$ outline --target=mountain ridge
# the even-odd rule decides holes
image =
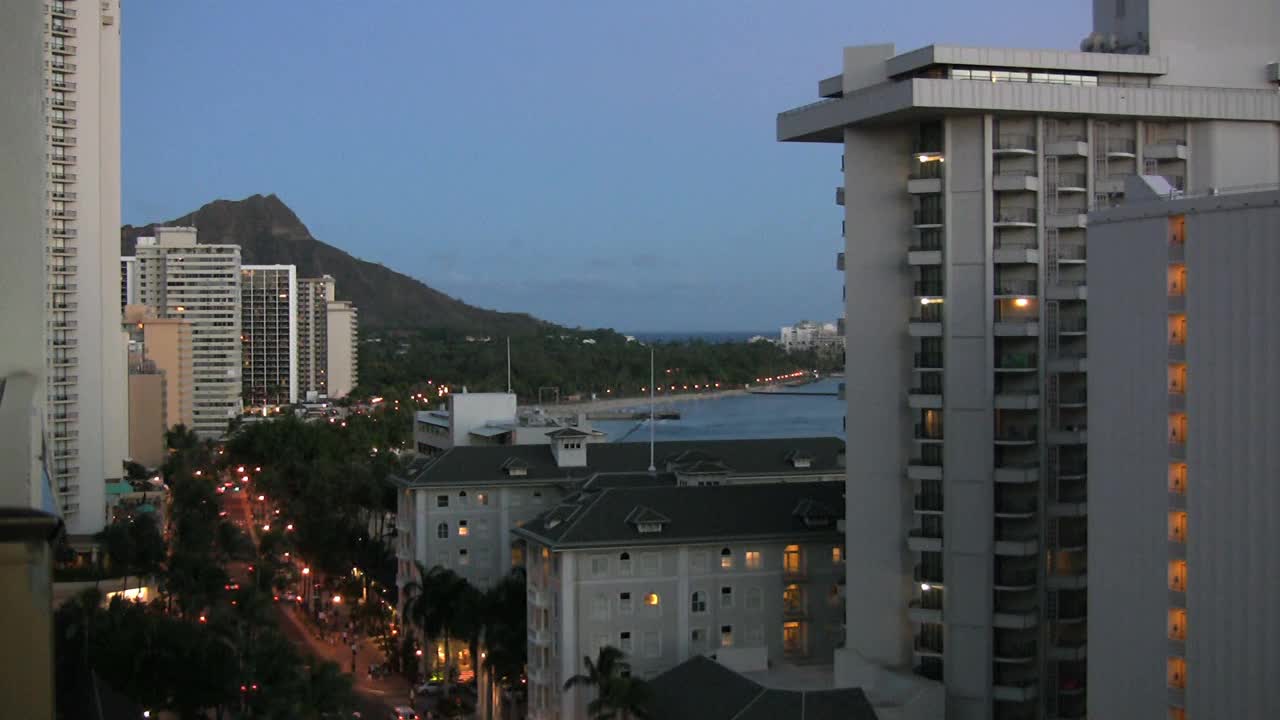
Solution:
[[[315,238],[297,215],[276,194],[256,194],[240,200],[217,199],[186,215],[164,222],[156,222],[141,226],[126,225],[121,228],[121,256],[133,255],[137,238],[152,236],[157,226],[195,226],[200,244],[239,244],[242,264],[296,264],[299,278],[330,274],[336,279],[336,297],[350,301],[357,307],[361,328],[387,330],[437,330],[514,335],[527,335],[550,330],[560,330],[558,326],[523,313],[510,313],[473,306],[443,293],[418,280],[379,263],[364,260]]]

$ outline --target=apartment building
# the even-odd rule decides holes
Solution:
[[[136,257],[128,256],[122,256],[120,260],[121,282],[121,308],[138,304],[137,269]]]
[[[607,442],[607,434],[593,430],[583,414],[570,418],[547,415],[539,408],[519,410],[515,393],[472,393],[449,393],[439,409],[415,412],[414,439],[416,452],[425,455],[435,455],[454,446],[545,444],[550,442],[549,434],[564,428],[573,427],[586,433],[584,442]]]
[[[242,393],[244,402],[251,406],[290,404],[298,402],[298,326],[296,265],[243,265],[241,269],[240,281],[241,299]]]
[[[328,397],[341,398],[347,396],[358,383],[358,333],[357,310],[349,301],[330,301],[326,307],[327,336],[326,371]]]
[[[129,334],[130,364],[150,363],[165,378],[164,407],[165,430],[180,424],[189,428],[193,427],[194,379],[192,322],[185,318],[173,317],[169,318],[157,317],[157,311],[149,306],[131,305],[124,309],[124,327]]]
[[[143,360],[130,363],[128,382],[129,414],[129,459],[147,468],[159,468],[167,456],[165,433],[168,426],[166,411],[167,378],[154,362]]]
[[[1215,6],[1183,0],[1094,0],[1094,29],[1077,52],[933,45],[898,55],[891,44],[845,48],[841,74],[818,83],[822,100],[778,115],[779,140],[841,144],[844,252],[836,260],[847,278],[846,330],[852,353],[847,356],[848,439],[859,463],[849,471],[847,548],[867,590],[848,599],[848,646],[836,657],[839,682],[862,687],[880,710],[917,715],[943,682],[947,718],[1079,718],[1087,711],[1087,653],[1088,345],[1086,266],[1089,210],[1119,203],[1127,176],[1150,173],[1191,192],[1280,180],[1280,98],[1275,50],[1280,44],[1280,10],[1271,0],[1239,0]]]
[[[190,323],[192,342],[192,427],[202,438],[218,438],[225,434],[229,422],[241,414],[241,337],[240,247],[228,244],[197,244],[197,229],[184,227],[160,227],[153,238],[138,238],[136,249],[141,303],[156,309],[159,318],[183,319]]]
[[[46,188],[46,351],[47,389],[46,428],[58,503],[71,534],[93,534],[105,525],[105,482],[120,478],[127,447],[127,387],[124,337],[119,331],[119,287],[115,284],[119,263],[120,187],[120,9],[118,0],[97,3],[51,2],[44,5],[45,172],[27,181]]]
[[[332,276],[325,275],[319,278],[301,278],[297,279],[298,347],[298,374],[299,392],[302,397],[328,395],[327,371],[328,359],[328,304],[335,300],[335,282]]]
[[[1274,448],[1280,425],[1280,380],[1275,369],[1275,349],[1280,346],[1280,287],[1273,278],[1280,269],[1280,190],[1218,188],[1217,195],[1179,196],[1160,178],[1134,178],[1123,206],[1090,214],[1089,322],[1092,342],[1088,388],[1093,416],[1089,454],[1089,632],[1089,716],[1146,719],[1280,716],[1280,695],[1269,669],[1280,668],[1280,624],[1275,620],[1273,590],[1280,586],[1280,567],[1273,555],[1279,545],[1280,459]]]
[[[585,719],[588,697],[581,689],[562,690],[565,680],[585,670],[582,657],[592,657],[609,644],[625,652],[634,674],[649,679],[698,655],[710,655],[723,665],[742,672],[780,672],[783,666],[829,661],[842,636],[844,549],[839,524],[843,517],[844,487],[838,482],[701,485],[674,485],[656,477],[637,476],[623,483],[591,484],[512,533],[528,542],[529,715],[540,720]]]
[[[802,321],[794,325],[781,327],[779,335],[779,345],[787,352],[807,351],[811,350],[826,354],[838,354],[844,347],[843,336],[837,323],[818,323],[810,321]]]
[[[649,480],[650,446],[646,443],[591,443],[589,435],[574,428],[560,428],[542,444],[458,446],[433,457],[421,457],[412,462],[402,477],[392,479],[398,486],[397,521],[397,583],[400,588],[416,578],[415,563],[450,568],[482,588],[502,577],[514,566],[524,566],[524,542],[512,542],[510,531],[559,503],[563,497],[586,482],[623,483],[634,477]],[[780,440],[681,441],[656,443],[653,452],[660,478],[669,485],[703,482],[735,483],[843,480],[843,441],[837,438],[804,438]]]

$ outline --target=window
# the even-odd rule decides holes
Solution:
[[[598,577],[608,574],[608,558],[603,556],[593,556],[591,559],[591,574]]]
[[[642,638],[643,653],[646,657],[653,658],[660,657],[661,651],[660,634],[656,631],[645,631]]]
[[[509,495],[509,504],[514,507],[523,505],[523,497],[521,493],[517,491],[512,491]]]
[[[729,548],[722,548],[720,563],[722,569],[732,569],[733,565],[733,560],[732,553]]]
[[[655,553],[646,553],[641,556],[642,571],[647,575],[655,575],[659,573],[660,565],[660,556]]]
[[[465,548],[459,550],[458,555],[458,561],[460,566],[470,566],[470,558],[468,550]]]
[[[489,497],[487,493],[477,493],[475,497],[477,504],[484,506],[488,506]]]
[[[733,646],[733,629],[732,625],[722,625],[720,629],[720,646],[727,648]]]
[[[631,594],[630,592],[623,592],[619,594],[619,610],[620,614],[631,614],[633,611],[633,604]]]
[[[488,519],[481,519],[477,520],[477,532],[480,538],[485,538],[489,536],[489,523]]]
[[[797,575],[801,573],[802,564],[801,551],[799,545],[787,545],[784,551],[784,572],[788,575]]]
[[[539,491],[535,490],[532,494],[534,498],[540,498],[543,496],[542,495],[541,491]]]
[[[449,497],[446,495],[437,495],[437,507],[441,507],[441,508],[449,506]]]
[[[449,536],[449,532],[448,523],[440,523],[437,527],[437,537],[440,539],[447,539]]]
[[[623,575],[630,575],[632,571],[632,566],[631,557],[628,552],[624,552],[619,555],[619,572]]]
[[[659,594],[651,592],[644,596],[644,601],[645,605],[656,608],[660,606],[660,598]]]
[[[691,650],[698,651],[706,649],[707,641],[707,630],[704,628],[693,628],[690,633],[690,642]]]
[[[831,551],[832,563],[837,565],[844,563],[844,548],[841,546],[833,546]]]
[[[747,641],[750,646],[759,646],[764,644],[764,630],[762,625],[755,625],[749,629]]]
[[[608,620],[609,616],[609,610],[607,596],[602,593],[598,593],[592,598],[591,611],[592,618],[596,620]]]
[[[707,594],[703,591],[693,591],[691,598],[691,613],[705,613],[707,610]]]
[[[746,609],[751,610],[759,610],[762,606],[762,590],[758,587],[752,587],[747,590],[746,597]]]
[[[784,612],[790,613],[794,613],[803,611],[804,603],[803,591],[799,585],[795,584],[789,584],[784,588],[783,599],[783,604]]]
[[[458,523],[457,532],[459,537],[465,537],[469,535],[469,530],[466,520],[460,520]]]
[[[466,491],[461,491],[458,493],[459,503],[461,505],[465,505],[466,503],[467,494]]]
[[[761,553],[758,551],[747,551],[745,554],[745,568],[752,570],[759,570],[762,564],[761,557]]]
[[[694,552],[690,554],[690,568],[692,573],[707,573],[709,565],[709,558],[707,552]]]
[[[621,631],[619,634],[619,649],[625,652],[630,652],[632,648],[632,640],[630,631]]]
[[[720,608],[733,608],[733,588],[730,586],[722,586],[720,592]]]

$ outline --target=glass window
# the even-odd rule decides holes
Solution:
[[[832,564],[840,564],[844,562],[844,548],[841,546],[834,546],[832,549]]]
[[[619,648],[625,652],[630,652],[632,648],[632,640],[630,631],[621,631],[619,634]]]
[[[437,495],[437,507],[449,507],[449,497],[446,495]]]
[[[631,594],[630,592],[623,592],[619,594],[619,612],[622,614],[631,614],[633,610],[633,606]]]
[[[593,576],[602,576],[608,574],[608,558],[603,556],[595,556],[591,558],[591,571]]]
[[[745,568],[752,570],[759,570],[762,564],[761,557],[761,553],[758,551],[747,551],[745,554]]]
[[[477,493],[475,497],[478,505],[484,506],[488,506],[489,497],[487,493]]]
[[[439,523],[437,529],[437,537],[440,539],[447,539],[449,536],[449,532],[448,523]]]
[[[691,598],[691,613],[705,613],[707,610],[707,594],[703,591],[693,591]]]
[[[660,595],[652,592],[645,595],[644,598],[645,605],[652,607],[658,607],[660,604]]]
[[[630,575],[632,571],[632,566],[631,557],[628,552],[624,552],[619,555],[619,572],[623,575]]]
[[[646,575],[654,575],[658,574],[660,567],[660,558],[658,554],[654,553],[646,553],[641,556],[643,570]]]
[[[721,625],[720,632],[721,639],[720,641],[721,647],[733,647],[733,629],[732,625]]]
[[[762,606],[762,590],[758,587],[752,587],[748,589],[746,597],[746,608],[750,610],[759,610]]]
[[[469,535],[469,529],[466,520],[460,520],[458,523],[457,532],[459,537],[465,537]]]
[[[801,550],[799,545],[787,545],[784,551],[784,570],[787,575],[795,575],[801,573],[802,569],[802,565]]]
[[[733,588],[730,586],[722,586],[720,592],[720,608],[733,608]]]
[[[459,550],[458,557],[458,561],[460,566],[470,566],[470,558],[469,553],[467,549],[464,548]]]
[[[609,616],[609,612],[607,596],[602,593],[593,596],[592,600],[591,613],[594,620],[607,620]]]
[[[646,631],[643,636],[643,652],[646,657],[655,658],[660,656],[660,634],[656,631]]]
[[[707,638],[707,630],[704,628],[692,628],[690,634],[690,641],[691,649],[695,651],[700,651],[706,648]]]
[[[733,566],[733,559],[731,550],[728,548],[722,548],[720,563],[722,569],[731,569]]]

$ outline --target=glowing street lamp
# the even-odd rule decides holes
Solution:
[[[304,567],[301,571],[303,575],[309,575],[311,571],[309,567]]]
[[[333,604],[338,605],[336,604],[341,604],[342,600],[341,596],[339,595],[334,595],[332,599]]]

